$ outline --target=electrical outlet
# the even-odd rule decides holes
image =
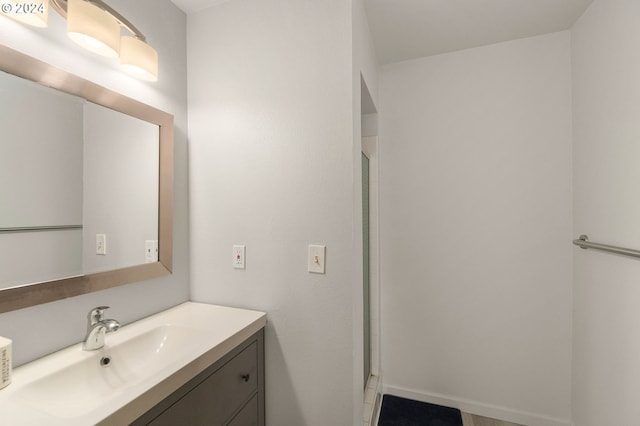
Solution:
[[[245,255],[246,251],[244,245],[234,245],[233,248],[233,267],[236,269],[245,269]]]
[[[154,263],[158,261],[158,240],[145,240],[145,263]]]

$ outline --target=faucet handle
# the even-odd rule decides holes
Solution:
[[[100,306],[94,308],[90,310],[87,317],[88,319],[88,324],[89,326],[93,325],[98,322],[102,321],[103,317],[103,314],[106,309],[109,309],[109,306]]]

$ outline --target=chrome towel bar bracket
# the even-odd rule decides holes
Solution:
[[[584,249],[590,248],[614,253],[628,256],[633,257],[640,258],[640,251],[632,249],[619,247],[600,243],[590,242],[587,235],[581,235],[579,239],[573,240],[573,244],[578,246]]]

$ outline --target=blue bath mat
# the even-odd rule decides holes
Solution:
[[[378,426],[463,426],[462,419],[461,410],[402,398],[391,395],[384,395],[379,419]]]

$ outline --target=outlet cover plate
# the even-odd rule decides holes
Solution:
[[[245,269],[245,256],[246,250],[244,245],[234,245],[233,248],[233,267],[236,269]]]
[[[145,240],[145,263],[153,263],[158,261],[158,240]]]

